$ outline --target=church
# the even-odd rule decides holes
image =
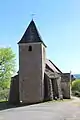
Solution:
[[[10,92],[9,95],[9,103],[14,104],[22,103],[29,104],[38,103],[40,102],[52,100],[56,98],[59,99],[66,98],[70,99],[70,73],[63,73],[51,60],[47,59],[46,52],[47,47],[43,41],[39,33],[35,23],[32,19],[29,25],[21,39],[18,43],[19,51],[19,69],[18,74],[11,78]]]

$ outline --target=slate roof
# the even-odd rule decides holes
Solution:
[[[43,43],[45,47],[46,47],[46,46],[42,40],[40,35],[35,24],[33,20],[32,20],[29,25],[24,34],[20,41],[19,40],[18,44],[21,43],[32,43],[39,42]]]

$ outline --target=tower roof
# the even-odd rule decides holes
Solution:
[[[42,40],[40,35],[33,20],[32,20],[29,25],[24,34],[20,41],[19,40],[18,44],[21,43],[32,43],[39,42],[43,43],[45,47],[46,47],[46,46]]]

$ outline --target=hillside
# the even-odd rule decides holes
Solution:
[[[80,74],[74,74],[74,76],[76,79],[80,79]]]

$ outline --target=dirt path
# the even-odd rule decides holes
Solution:
[[[14,108],[7,110],[0,111],[0,120],[80,120],[80,99],[74,97],[73,100],[60,102],[48,102],[35,105],[32,105],[18,108]]]

